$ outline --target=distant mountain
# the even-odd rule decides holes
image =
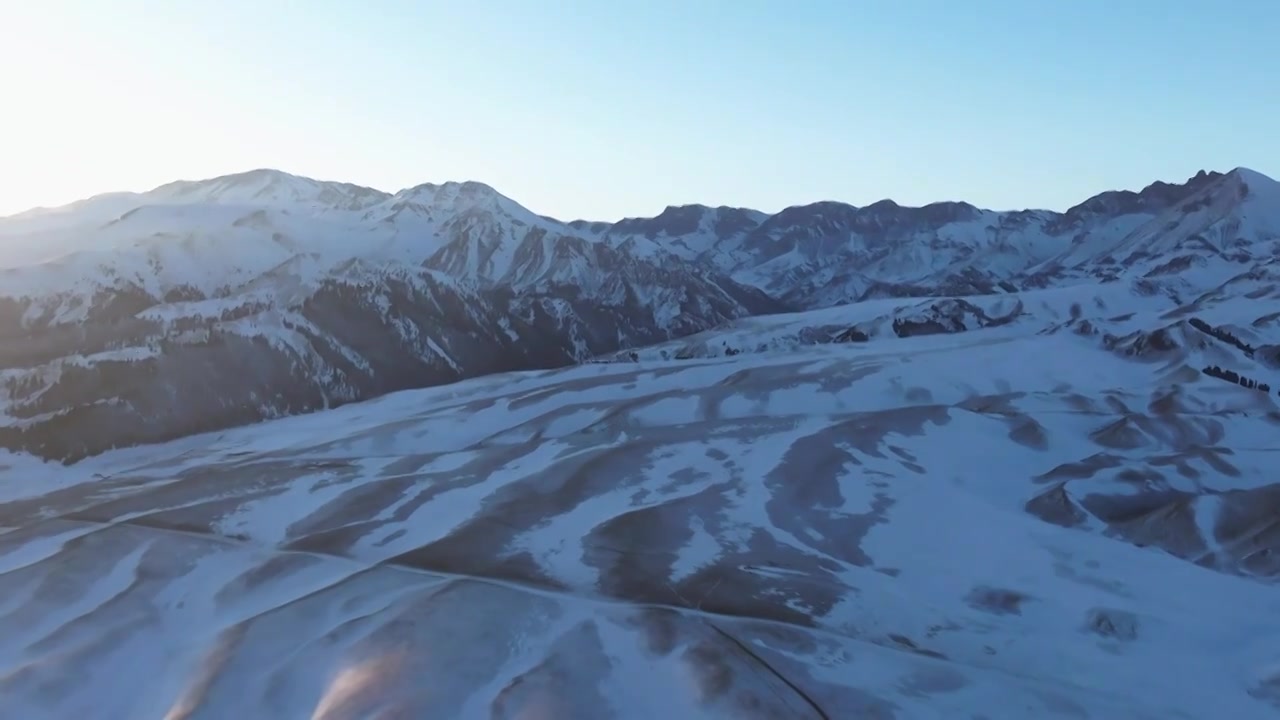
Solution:
[[[652,220],[625,220],[602,232],[615,240],[641,237],[760,288],[796,308],[824,307],[878,297],[1006,292],[1079,278],[1111,276],[1116,263],[1137,259],[1133,252],[1153,253],[1150,242],[1163,242],[1168,252],[1205,238],[1199,249],[1211,252],[1221,242],[1238,249],[1274,238],[1280,230],[1280,185],[1256,172],[1241,168],[1226,174],[1202,172],[1182,184],[1155,183],[1138,192],[1107,191],[1061,213],[1039,210],[996,212],[957,202],[941,202],[915,208],[884,200],[862,208],[830,201],[791,207],[771,216],[740,210],[694,206],[671,208]]]
[[[1202,173],[1182,184],[1155,183],[1139,192],[1106,192],[1066,211],[995,212],[952,201],[911,209],[886,200],[861,208],[831,201],[793,207],[772,215],[746,209],[689,205],[615,223],[557,221],[534,213],[481,182],[425,184],[393,194],[348,184],[313,180],[270,170],[165,185],[147,193],[117,193],[0,220],[0,446],[72,460],[116,446],[158,441],[493,372],[554,367],[698,333],[744,317],[890,297],[948,297],[1008,293],[1083,282],[1129,282],[1137,294],[1167,294],[1188,300],[1243,276],[1271,277],[1280,238],[1280,185],[1258,173],[1238,168],[1226,174]]]
[[[350,185],[312,181],[271,170],[203,181],[174,183],[142,195],[113,195],[58,211],[31,213],[0,221],[0,241],[11,257],[46,257],[0,271],[0,445],[71,460],[115,446],[157,441],[481,374],[567,365],[600,353],[697,332],[741,316],[783,309],[765,294],[652,245],[636,252],[610,246],[534,214],[479,182],[424,185],[392,195]]]

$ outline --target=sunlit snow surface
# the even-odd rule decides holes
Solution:
[[[489,377],[163,445],[118,451],[66,468],[9,460],[8,502],[0,505],[0,715],[6,718],[809,718],[1265,718],[1280,715],[1280,589],[1257,554],[1220,524],[1225,491],[1263,491],[1279,466],[1274,399],[1174,367],[1122,359],[1076,333],[1028,336],[1013,328],[688,360],[588,365],[563,371]],[[1127,541],[1093,515],[1068,528],[1044,520],[1027,506],[1059,485],[1066,502],[1133,495],[1162,486],[1196,496],[1177,554]]]

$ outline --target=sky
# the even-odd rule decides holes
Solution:
[[[426,182],[479,179],[543,215],[604,220],[656,214],[669,204],[741,205],[767,211],[824,199],[864,205],[889,196],[903,205],[962,199],[984,207],[1064,209],[1102,190],[1184,180],[1203,168],[1224,171],[1240,165],[1280,177],[1280,3],[1273,0],[1070,0],[469,0],[0,0],[0,216],[118,190],[142,191],[176,179],[198,179],[263,167],[393,191]]]

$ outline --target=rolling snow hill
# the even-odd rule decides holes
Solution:
[[[1195,366],[1234,352],[1179,325],[1138,354],[1122,339],[1109,347],[1077,324],[1041,334],[1030,320],[946,333],[757,350],[787,327],[836,325],[882,315],[883,303],[742,323],[719,334],[748,349],[737,354],[586,364],[571,369],[490,376],[170,443],[108,452],[68,467],[12,457],[7,502],[0,505],[0,690],[7,711],[24,718],[96,717],[805,718],[1271,718],[1280,712],[1280,487],[1274,479],[1280,418],[1274,396],[1204,375]],[[1022,313],[1043,301],[1070,322],[1072,299],[1021,297]]]

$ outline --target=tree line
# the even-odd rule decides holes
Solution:
[[[1232,334],[1219,328],[1210,325],[1206,322],[1198,318],[1191,318],[1188,322],[1191,326],[1223,342],[1234,346],[1241,350],[1249,357],[1253,357],[1255,349],[1254,347],[1244,342]]]
[[[1207,375],[1228,381],[1249,389],[1254,389],[1268,393],[1272,390],[1270,385],[1241,375],[1231,370],[1224,370],[1214,365],[1204,368],[1202,372]]]

